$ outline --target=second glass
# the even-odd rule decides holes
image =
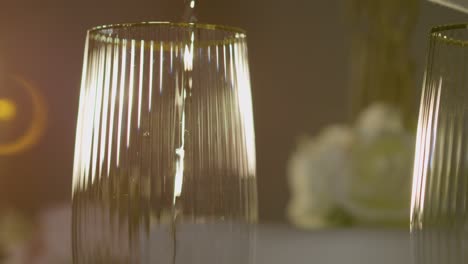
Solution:
[[[416,263],[421,264],[439,263],[450,264],[458,264],[467,263],[468,259],[468,205],[467,201],[468,197],[468,96],[468,34],[467,25],[450,25],[437,27],[431,30],[429,53],[420,109],[414,168],[411,219],[411,228],[414,244]]]
[[[73,183],[73,259],[75,264],[114,263],[203,263],[232,264],[249,263],[252,253],[252,230],[250,225],[257,220],[255,145],[250,82],[245,33],[241,30],[228,27],[198,24],[142,23],[99,27],[88,31],[85,51],[76,140]]]

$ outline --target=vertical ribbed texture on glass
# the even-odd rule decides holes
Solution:
[[[112,263],[248,263],[252,239],[249,225],[257,220],[255,164],[255,145],[250,82],[245,33],[233,29],[195,24],[148,23],[103,27],[89,31],[86,43],[77,127],[73,180],[73,256],[75,264]]]
[[[466,25],[454,25],[434,28],[431,32],[429,53],[420,109],[414,168],[411,219],[411,227],[415,257],[418,264],[442,263],[446,264],[455,263],[466,263],[468,259],[468,218],[467,214],[468,182],[468,33]]]

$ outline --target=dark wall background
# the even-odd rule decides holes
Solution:
[[[284,210],[288,200],[286,169],[288,157],[293,150],[298,137],[303,134],[314,134],[325,125],[346,120],[348,105],[348,70],[352,65],[348,58],[350,41],[346,10],[348,1],[336,0],[319,1],[299,0],[284,1],[276,0],[263,1],[259,0],[200,0],[198,14],[200,22],[227,24],[242,27],[248,31],[257,145],[260,216],[262,221],[285,221]],[[0,61],[7,69],[0,74],[18,74],[36,85],[48,102],[48,124],[46,132],[40,142],[26,152],[8,156],[0,156],[0,199],[3,203],[30,210],[37,210],[57,203],[68,202],[70,196],[75,127],[85,34],[85,30],[95,25],[150,20],[177,20],[182,14],[182,0],[125,1],[121,0],[77,1],[48,0],[42,1],[3,1],[0,8]],[[414,34],[413,51],[418,67],[418,81],[414,89],[419,89],[425,61],[427,33],[432,25],[468,21],[468,16],[422,1],[420,19]]]

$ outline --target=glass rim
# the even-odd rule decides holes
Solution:
[[[452,44],[464,46],[468,45],[468,37],[465,39],[459,38],[455,38],[452,36],[448,36],[440,34],[444,32],[449,32],[455,30],[461,30],[463,29],[468,30],[468,23],[460,23],[458,24],[449,24],[436,26],[431,29],[430,34],[431,36],[440,40],[447,43]]]
[[[230,32],[236,34],[241,34],[246,35],[246,30],[238,27],[217,24],[201,23],[176,22],[163,21],[150,21],[146,22],[122,23],[113,24],[101,25],[93,27],[88,30],[88,33],[93,34],[99,33],[100,31],[110,29],[123,29],[141,27],[154,27],[169,26],[181,28],[192,28],[209,30],[218,31],[225,31]]]

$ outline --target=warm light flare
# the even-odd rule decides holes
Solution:
[[[0,155],[10,155],[24,151],[28,149],[38,142],[44,131],[47,118],[46,103],[36,86],[17,76],[13,76],[12,79],[16,83],[23,89],[24,89],[30,98],[32,106],[32,114],[31,121],[25,132],[14,141],[5,143],[0,145]],[[17,104],[11,100],[6,98],[0,98],[0,122],[10,122],[15,119],[17,111]]]
[[[16,115],[17,108],[15,103],[11,100],[6,98],[0,98],[0,121],[10,121],[14,119]]]

